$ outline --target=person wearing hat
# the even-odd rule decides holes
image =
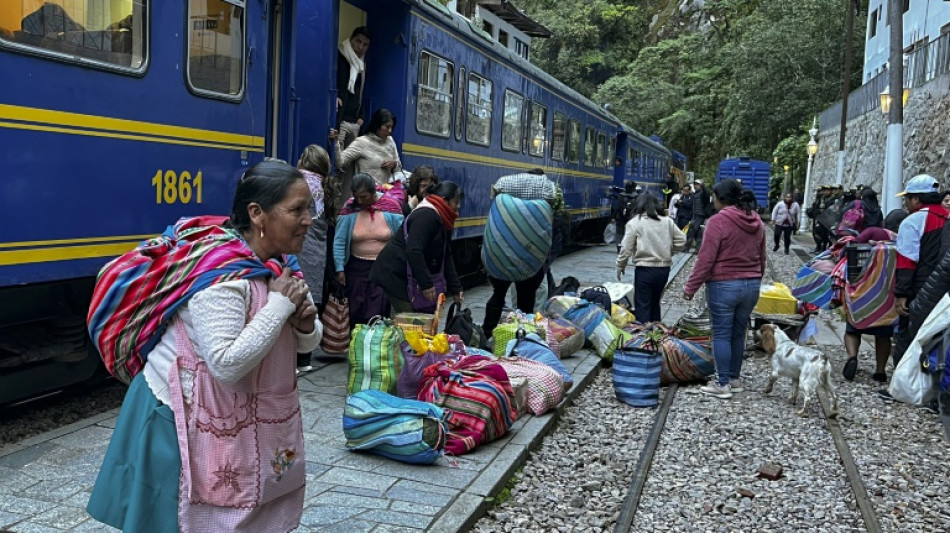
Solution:
[[[941,258],[941,233],[950,213],[941,203],[938,181],[930,175],[920,174],[910,179],[902,192],[897,195],[904,198],[904,206],[910,214],[900,224],[896,240],[897,260],[894,291],[896,299],[895,304],[900,317],[895,348],[893,355],[895,364],[899,362],[913,337],[914,332],[909,329],[909,306],[927,279],[937,266]]]
[[[707,218],[711,215],[712,207],[712,202],[709,193],[705,190],[704,183],[699,179],[695,179],[693,183],[693,192],[691,196],[692,204],[692,220],[690,221],[684,253],[689,253],[694,240],[699,250],[702,240],[702,231]]]

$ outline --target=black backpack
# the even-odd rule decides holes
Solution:
[[[604,309],[609,315],[611,312],[612,301],[606,288],[602,286],[597,286],[586,289],[579,294],[581,298],[597,305]]]
[[[446,325],[444,331],[445,333],[458,335],[465,345],[483,349],[490,349],[487,342],[487,339],[481,327],[474,322],[471,314],[471,310],[467,308],[459,310],[459,304],[452,303],[446,315]]]

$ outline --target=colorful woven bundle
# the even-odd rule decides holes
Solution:
[[[500,279],[510,281],[520,281],[531,277],[541,269],[551,248],[551,243],[553,212],[551,207],[545,200],[525,200],[506,194],[500,194],[492,202],[484,234],[481,258],[488,275]]]
[[[446,411],[449,431],[445,448],[447,453],[459,455],[469,452],[480,444],[489,442],[505,434],[517,418],[517,410],[512,401],[514,394],[505,369],[493,359],[477,356],[466,356],[454,362],[444,362],[426,368],[424,380],[419,395],[420,400],[435,404]]]
[[[280,275],[284,266],[274,260],[261,263],[236,231],[222,227],[228,217],[216,216],[182,218],[158,237],[144,241],[134,249],[111,261],[102,268],[98,276],[87,317],[89,333],[109,372],[127,384],[144,366],[147,355],[161,337],[169,321],[183,304],[197,292],[214,284],[227,281]],[[285,265],[301,277],[295,256],[285,256]]]
[[[830,275],[814,269],[805,264],[798,272],[794,281],[790,283],[792,294],[795,298],[804,302],[810,303],[822,309],[830,309],[833,295],[833,287],[832,278]]]
[[[505,370],[511,380],[518,378],[523,378],[527,380],[526,406],[528,411],[535,415],[539,416],[556,407],[563,399],[564,387],[564,380],[557,371],[543,363],[518,357],[508,357],[499,359],[499,362]]]
[[[363,390],[347,397],[343,415],[343,427],[347,449],[369,452],[410,464],[430,464],[443,455],[446,428],[443,421],[444,411],[431,403],[398,398],[376,390]]]
[[[347,387],[347,394],[353,394],[359,391],[373,389],[395,395],[397,391],[397,380],[401,370],[402,360],[400,345],[405,339],[403,331],[386,318],[376,317],[368,324],[358,324],[353,331],[348,356],[350,366]]]
[[[898,315],[895,305],[895,298],[893,290],[897,257],[895,245],[877,244],[874,248],[862,273],[856,282],[846,284],[845,291],[846,310],[849,322],[858,329],[882,326],[891,326],[897,323]]]

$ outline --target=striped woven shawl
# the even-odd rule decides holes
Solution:
[[[161,337],[171,317],[195,293],[214,284],[243,278],[266,277],[280,274],[283,267],[277,260],[260,261],[235,230],[223,228],[227,216],[184,217],[159,236],[142,242],[139,246],[106,264],[99,273],[87,318],[89,333],[107,368],[115,377],[127,383],[143,368],[147,355]],[[285,265],[299,272],[295,256],[285,256]]]

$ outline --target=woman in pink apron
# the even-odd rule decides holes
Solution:
[[[300,172],[281,162],[263,162],[248,170],[238,184],[230,218],[206,217],[182,220],[166,233],[169,251],[188,258],[147,273],[153,276],[155,290],[169,295],[158,307],[175,312],[152,312],[166,320],[158,329],[142,370],[134,377],[122,407],[112,439],[87,508],[92,517],[121,530],[154,532],[289,531],[298,527],[304,500],[305,465],[302,428],[295,374],[296,353],[308,352],[318,345],[323,330],[308,289],[291,254],[300,253],[312,219],[310,189]],[[187,232],[197,230],[205,237],[189,242]],[[194,246],[193,258],[188,256],[188,246]]]

